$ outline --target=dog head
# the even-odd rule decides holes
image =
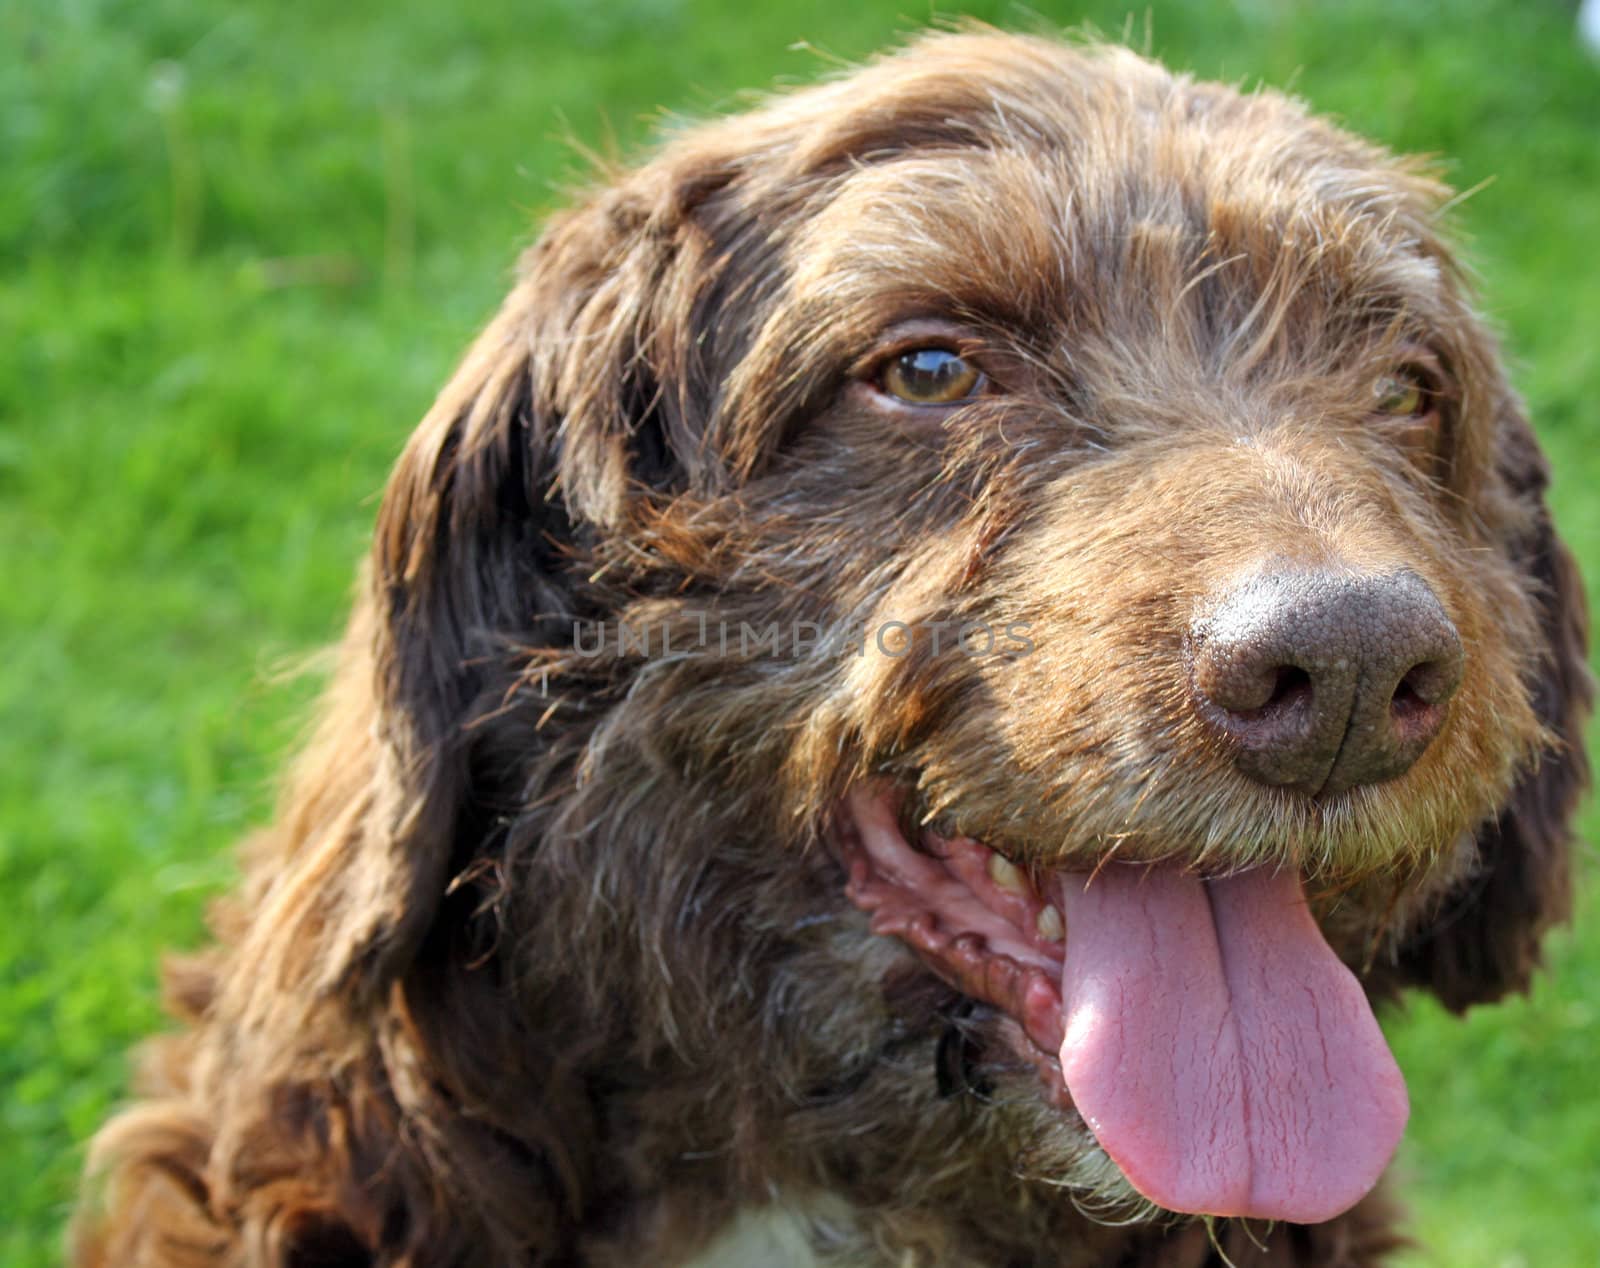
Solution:
[[[934,36],[850,76],[683,134],[552,222],[525,258],[516,287],[408,445],[386,495],[356,641],[377,651],[350,670],[379,724],[351,745],[384,792],[267,937],[312,990],[377,1003],[397,985],[443,1076],[491,1105],[499,1078],[463,1049],[498,1008],[501,1049],[560,1065],[548,1017],[575,1018],[618,1069],[698,1068],[732,1034],[749,1056],[723,1087],[732,1102],[835,1155],[853,1115],[899,1113],[967,1153],[1107,1201],[1138,1192],[1172,1209],[1320,1220],[1351,1204],[1377,1178],[1404,1118],[1404,1093],[1362,996],[1420,984],[1457,1009],[1525,984],[1542,930],[1565,912],[1567,822],[1584,777],[1584,609],[1576,574],[1543,506],[1547,471],[1440,226],[1446,191],[1423,169],[1317,120],[1284,96],[1191,82],[1120,49],[971,32]],[[704,1110],[697,1131],[738,1132]],[[483,1000],[512,982],[517,1008]],[[980,1084],[987,1104],[949,1106]]]

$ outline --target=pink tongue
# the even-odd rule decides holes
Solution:
[[[1403,1080],[1356,979],[1324,942],[1293,873],[1258,870],[1223,880],[1204,881],[1170,866],[1141,867],[1105,867],[1088,883],[1070,876],[1062,887],[1068,933],[1062,991],[1065,1037],[1059,1058],[1072,1100],[1100,1143],[1139,1193],[1174,1211],[1320,1222],[1349,1209],[1375,1184],[1397,1145],[1409,1111]]]

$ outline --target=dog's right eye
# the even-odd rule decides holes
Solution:
[[[903,352],[887,362],[880,373],[879,388],[886,394],[906,403],[917,405],[943,405],[970,398],[977,393],[983,382],[983,374],[965,358],[944,347],[922,347]]]

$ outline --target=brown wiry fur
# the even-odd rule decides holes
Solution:
[[[1271,858],[1301,867],[1329,940],[1379,998],[1417,984],[1459,1009],[1526,984],[1544,927],[1567,911],[1567,822],[1584,779],[1585,625],[1579,581],[1542,504],[1547,471],[1440,233],[1443,190],[1426,172],[1309,116],[1287,99],[1179,79],[1126,51],[971,31],[930,37],[855,74],[683,134],[549,225],[506,302],[408,444],[390,483],[335,683],[276,823],[250,844],[245,889],[216,912],[218,949],[171,970],[172,1006],[187,1028],[151,1047],[137,1104],[103,1129],[91,1165],[104,1178],[76,1228],[77,1261],[97,1265],[514,1265],[674,1263],[697,1253],[739,1209],[777,1202],[809,1214],[818,1252],[846,1262],[1153,1265],[1376,1264],[1397,1240],[1381,1193],[1319,1228],[1148,1218],[1105,1223],[1126,1196],[1071,1114],[1046,1104],[994,1010],[970,1007],[848,903],[827,833],[844,789],[866,778],[905,788],[908,814],[945,822],[1040,867],[1171,856],[1220,870]],[[1262,560],[1414,570],[1459,628],[1466,667],[1445,731],[1406,774],[1321,803],[1247,782],[1193,715],[1181,642],[1198,604]],[[579,655],[572,624],[625,621],[693,646],[703,616],[732,629],[972,620],[1029,625],[1032,656],[839,650]],[[861,381],[876,347],[904,322],[955,331],[1004,388],[955,411],[893,411]],[[1420,444],[1368,416],[1369,384],[1408,346],[1436,356],[1454,388],[1441,436]],[[936,1073],[952,1026],[965,1033],[965,1088]]]

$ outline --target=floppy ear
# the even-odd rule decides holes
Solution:
[[[565,610],[567,595],[555,546],[569,534],[563,507],[545,496],[553,473],[550,440],[535,412],[529,346],[533,299],[523,282],[478,340],[410,440],[391,474],[334,682],[323,703],[321,726],[291,775],[280,821],[252,873],[261,889],[241,952],[245,962],[276,969],[275,991],[240,982],[242,1014],[281,1028],[321,999],[336,995],[359,1006],[376,1001],[430,928],[459,851],[471,848],[484,829],[473,801],[468,721],[486,694],[505,679],[506,640],[529,640]]]
[[[724,232],[742,216],[736,200],[719,196],[731,173],[705,162],[648,168],[553,223],[522,261],[520,280],[407,444],[382,498],[372,555],[321,735],[301,762],[284,816],[285,854],[260,900],[280,910],[251,923],[251,937],[277,942],[245,949],[252,962],[279,965],[292,989],[279,994],[373,1002],[410,963],[455,878],[496,849],[527,792],[521,785],[551,733],[533,725],[548,703],[518,697],[528,649],[570,645],[574,620],[602,617],[609,602],[589,577],[595,545],[622,530],[641,501],[712,479],[704,429],[719,383],[713,369],[729,341],[750,337],[736,320],[717,320],[719,277],[736,257]],[[246,1008],[271,1007],[257,995]]]
[[[564,505],[550,494],[557,460],[551,423],[532,378],[537,299],[524,280],[477,342],[409,441],[391,476],[379,514],[367,577],[378,777],[389,804],[376,805],[362,835],[360,854],[344,868],[345,907],[332,931],[345,945],[325,950],[326,984],[341,991],[372,992],[404,968],[427,930],[450,882],[493,828],[493,791],[479,786],[472,720],[492,710],[516,685],[511,650],[553,641],[572,600],[566,576],[573,533]]]
[[[1430,988],[1455,1012],[1526,987],[1540,960],[1540,940],[1547,927],[1570,917],[1570,820],[1589,779],[1584,730],[1592,705],[1593,685],[1587,662],[1587,609],[1581,580],[1573,557],[1557,535],[1544,500],[1550,472],[1527,423],[1512,403],[1503,412],[1497,454],[1500,478],[1526,509],[1526,527],[1509,548],[1537,594],[1542,644],[1531,695],[1534,708],[1553,740],[1519,782],[1498,819],[1481,827],[1477,835],[1480,867],[1401,953],[1401,970],[1410,982]]]

